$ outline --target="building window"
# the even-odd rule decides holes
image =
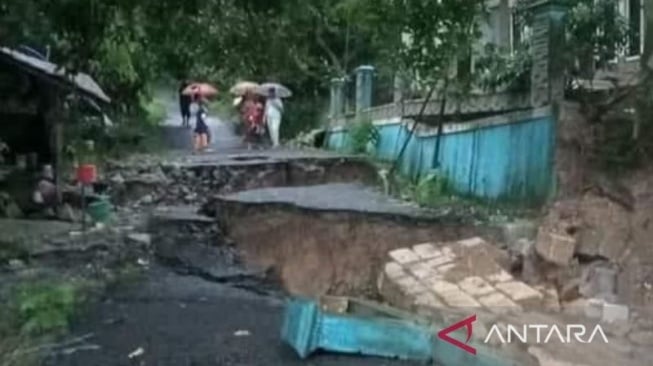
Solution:
[[[625,54],[628,57],[635,57],[640,55],[643,51],[644,42],[643,41],[644,19],[643,4],[643,0],[619,0],[619,10],[622,16],[624,16],[628,24],[629,28],[628,41]]]

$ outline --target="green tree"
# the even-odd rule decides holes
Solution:
[[[479,25],[485,9],[485,2],[481,0],[443,0],[439,1],[419,0],[369,0],[365,5],[371,14],[368,18],[371,27],[378,30],[376,44],[383,49],[383,54],[400,75],[413,81],[421,91],[427,93],[416,121],[420,121],[429,102],[436,90],[441,100],[439,130],[441,135],[445,107],[448,94],[464,95],[469,89],[472,78],[470,60],[473,45],[480,36]],[[399,153],[397,160],[399,162],[418,124],[414,124]],[[391,170],[397,167],[396,161]]]

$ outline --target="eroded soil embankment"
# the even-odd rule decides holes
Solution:
[[[222,200],[218,205],[219,219],[228,234],[237,244],[248,263],[273,268],[282,282],[283,287],[292,294],[314,296],[327,294],[377,297],[376,283],[378,274],[390,250],[422,242],[439,242],[475,236],[483,236],[491,240],[496,235],[491,229],[445,219],[419,219],[359,212],[325,211],[298,208],[290,205],[276,204],[252,204]]]

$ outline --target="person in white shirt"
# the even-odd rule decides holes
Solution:
[[[279,146],[279,133],[283,110],[283,104],[281,100],[277,95],[275,88],[270,88],[268,92],[268,97],[266,101],[265,110],[265,119],[273,146],[275,147]]]

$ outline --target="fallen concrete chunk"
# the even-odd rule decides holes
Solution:
[[[584,297],[608,297],[607,300],[611,297],[615,297],[616,293],[617,270],[613,268],[596,265],[592,265],[583,271],[582,280],[579,291]]]
[[[540,231],[536,243],[536,251],[546,261],[562,266],[568,265],[573,257],[576,246],[576,239],[568,235],[563,235],[545,231]]]
[[[629,319],[629,310],[628,306],[619,304],[607,303],[607,302],[603,304],[602,321],[608,323],[623,322],[627,322]]]
[[[601,318],[603,314],[603,311],[604,301],[600,299],[589,299],[586,304],[585,310],[585,314],[587,317],[594,318]]]
[[[146,233],[130,233],[127,238],[131,241],[137,244],[147,245],[146,246],[151,244],[151,235]]]

